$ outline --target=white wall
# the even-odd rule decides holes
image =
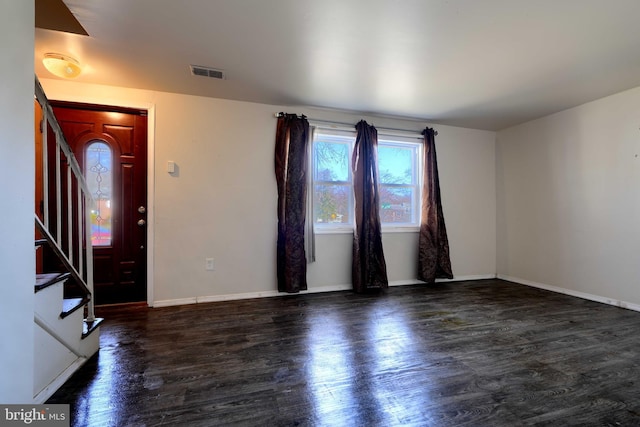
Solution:
[[[0,0],[0,116],[0,157],[3,161],[0,170],[0,242],[0,269],[2,277],[0,285],[0,336],[2,340],[0,355],[0,403],[29,403],[33,401],[33,316],[35,273],[34,238],[34,107],[33,59],[34,39],[34,1]]]
[[[238,294],[275,294],[276,199],[277,195],[273,163],[276,120],[273,113],[280,111],[304,113],[313,118],[354,123],[363,118],[379,127],[392,127],[421,131],[425,123],[307,108],[276,106],[157,92],[99,86],[43,79],[42,83],[49,98],[130,106],[155,106],[155,118],[154,239],[153,300],[160,304],[212,299]],[[438,153],[444,211],[449,234],[453,267],[456,277],[495,276],[495,133],[444,126],[434,126],[440,133],[436,140]],[[325,289],[348,286],[351,281],[351,235],[319,235],[317,239],[317,262],[308,267],[309,289]],[[416,280],[417,233],[395,233],[384,235],[383,239],[390,280],[397,283]],[[178,177],[165,172],[168,160],[175,161],[179,169]],[[215,258],[215,272],[204,271],[205,257]]]
[[[640,304],[640,133],[640,87],[502,131],[497,134],[497,200],[498,272],[500,276],[531,284],[557,288],[561,291],[607,302]]]

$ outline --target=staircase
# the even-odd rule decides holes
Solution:
[[[93,302],[93,264],[90,213],[93,201],[80,168],[64,137],[42,88],[36,76],[35,86],[37,122],[35,132],[36,153],[35,242],[36,270],[34,316],[34,402],[43,403],[78,369],[99,350],[100,326],[103,320],[95,317]]]

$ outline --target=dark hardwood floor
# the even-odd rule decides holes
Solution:
[[[423,286],[393,287],[384,295],[357,295],[347,291],[152,309],[136,306],[103,308],[97,313],[105,318],[99,355],[93,358],[50,399],[48,403],[71,403],[73,426],[387,426],[404,425],[427,426],[640,426],[640,313],[497,280],[487,280]]]

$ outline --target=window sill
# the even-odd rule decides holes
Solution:
[[[386,225],[388,226],[383,225],[382,228],[382,233],[417,233],[421,230],[419,226],[413,226],[409,225],[405,226],[396,226]]]
[[[332,228],[316,227],[314,229],[314,234],[318,235],[323,234],[353,234],[353,226],[349,226],[345,227],[330,227]]]
[[[386,226],[382,225],[382,233],[418,233],[421,229],[417,226]],[[346,227],[324,228],[318,228],[317,226],[314,230],[314,234],[318,235],[329,234],[353,234],[353,227]]]

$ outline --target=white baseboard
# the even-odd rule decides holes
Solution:
[[[265,298],[272,297],[280,295],[285,295],[274,291],[261,291],[257,292],[244,293],[230,294],[218,295],[204,296],[196,297],[197,303],[202,303],[215,302],[237,300],[246,299],[261,298]]]
[[[495,279],[497,275],[493,274],[489,274],[487,275],[474,275],[460,276],[456,276],[455,275],[453,279],[436,279],[436,283],[445,282],[468,281],[474,280],[478,280]]]
[[[203,296],[188,298],[155,301],[152,307],[161,307],[190,304],[214,302],[237,300],[247,299],[262,298],[291,295],[297,295],[279,292],[276,290],[271,290],[269,291],[264,291],[230,294]],[[304,294],[328,292],[348,290],[351,290],[351,285],[332,285],[328,286],[316,287],[301,291],[298,294]]]
[[[635,311],[640,311],[640,305],[628,302],[618,300],[598,295],[591,294],[564,288],[559,287],[522,279],[506,275],[498,274],[496,278],[528,286],[563,294],[601,303]]]
[[[478,275],[460,276],[456,276],[452,279],[436,279],[435,283],[443,283],[463,281],[493,279],[497,278],[495,274],[491,274],[489,275]],[[413,280],[409,280],[393,281],[389,282],[390,287],[411,285],[422,284],[428,283],[417,279]]]
[[[259,298],[264,298],[289,295],[291,294],[282,293],[275,290],[270,290],[264,291],[242,293],[218,295],[203,296],[166,300],[160,300],[153,303],[152,307],[162,307],[202,303],[248,299]],[[299,294],[307,294],[339,291],[352,290],[352,284],[343,284],[341,285],[329,285],[309,288],[308,290],[300,291]],[[462,276],[451,279],[437,279],[436,282],[448,282],[489,279],[494,279],[496,275],[476,275],[474,276]],[[425,283],[416,279],[410,280],[393,281],[389,283],[389,286],[401,286]]]
[[[197,297],[191,297],[189,298],[182,298],[178,299],[162,300],[155,301],[149,306],[154,307],[164,307],[169,306],[184,305],[193,304],[197,303]]]
[[[420,284],[424,284],[427,283],[416,279],[412,280],[389,281],[389,287],[407,286],[412,285]]]

